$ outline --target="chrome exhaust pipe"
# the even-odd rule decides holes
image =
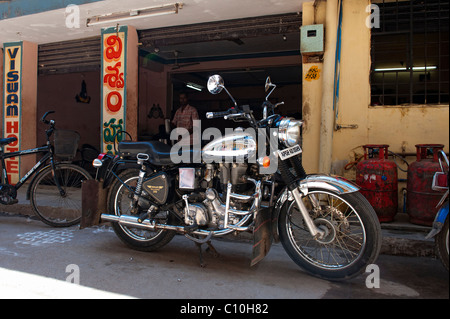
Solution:
[[[152,231],[161,230],[159,229],[167,230],[171,230],[183,233],[186,233],[185,228],[181,226],[176,226],[160,224],[157,224],[146,219],[141,222],[138,221],[139,218],[134,216],[124,215],[119,216],[115,215],[106,214],[102,214],[101,217],[102,221],[116,222],[123,226],[132,227]]]
[[[127,215],[121,215],[121,216],[106,214],[101,214],[101,220],[104,221],[119,223],[120,225],[130,227],[142,229],[151,231],[164,230],[170,230],[175,231],[182,234],[193,234],[203,236],[209,235],[211,231],[203,230],[187,231],[185,227],[181,226],[177,226],[161,224],[158,224],[147,219],[141,222],[138,221],[138,217]],[[248,227],[241,227],[250,219],[251,215],[249,214],[240,221],[240,222],[235,225],[231,225],[227,228],[214,231],[212,231],[213,236],[221,236],[226,235],[234,231],[239,230],[243,231],[248,229]]]
[[[125,215],[118,216],[116,215],[102,214],[101,217],[102,221],[116,222],[124,226],[126,226],[145,229],[153,231],[156,230],[155,226],[151,224],[149,220],[145,220],[140,223],[138,221],[138,217],[131,216]]]

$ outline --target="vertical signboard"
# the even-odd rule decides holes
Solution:
[[[22,75],[22,53],[23,49],[22,42],[17,42],[13,43],[4,43],[4,76],[3,80],[4,86],[3,91],[4,95],[3,108],[3,137],[8,138],[15,137],[17,141],[4,146],[4,152],[14,152],[20,150],[21,132],[21,105]],[[12,157],[14,158],[5,159],[5,167],[2,169],[6,169],[9,182],[15,184],[19,181],[20,165],[20,157]]]
[[[114,140],[117,133],[121,131],[125,131],[126,115],[126,68],[127,36],[128,26],[120,26],[122,27],[107,28],[102,30],[102,70],[101,74],[102,80],[101,94],[102,98],[101,129],[102,152],[109,153],[114,153]],[[118,134],[115,141],[119,143],[122,139],[122,134]]]

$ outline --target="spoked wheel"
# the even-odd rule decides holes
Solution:
[[[78,166],[70,164],[56,164],[54,177],[52,168],[50,166],[38,173],[31,185],[30,202],[37,216],[45,223],[54,227],[66,227],[74,225],[80,222],[82,210],[82,183],[83,181],[92,179],[91,175],[85,170]],[[56,180],[61,188],[57,188]]]
[[[162,247],[171,241],[175,235],[175,231],[161,230],[153,231],[120,225],[119,223],[113,223],[112,226],[117,236],[127,245],[134,249],[142,251],[153,251]],[[118,216],[123,215],[136,215],[131,212],[133,198],[137,183],[139,171],[137,170],[129,170],[119,176],[124,183],[123,184],[118,180],[115,181],[108,196],[108,212],[109,212]],[[154,218],[154,220],[161,224],[168,223],[170,217],[168,212],[159,212]],[[143,213],[146,211],[139,211],[139,213]]]
[[[437,234],[435,239],[436,241],[437,254],[448,271],[449,269],[449,220],[448,215],[443,226],[442,230]]]
[[[314,239],[309,232],[295,201],[287,201],[282,208],[279,221],[280,239],[289,256],[301,267],[315,276],[331,280],[341,280],[353,277],[365,271],[366,266],[374,262],[378,255],[381,245],[381,235],[380,226],[376,214],[371,206],[360,193],[353,193],[342,195],[322,190],[312,190],[302,199],[315,224],[325,234],[320,238]]]

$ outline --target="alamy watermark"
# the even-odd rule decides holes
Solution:
[[[67,28],[72,29],[76,29],[80,28],[80,9],[78,5],[71,4],[66,7],[65,12],[65,24]]]
[[[70,264],[66,266],[65,272],[69,274],[66,278],[66,282],[73,283],[79,285],[80,285],[80,269],[78,265],[74,264]]]
[[[371,4],[366,7],[366,12],[370,13],[370,14],[366,19],[366,27],[370,29],[375,28],[380,28],[380,9],[378,5],[374,4]]]
[[[366,279],[365,283],[367,288],[371,289],[376,288],[380,288],[380,270],[378,265],[374,264],[369,264],[366,268],[366,273],[370,273],[369,274]]]
[[[65,9],[65,24],[67,28],[72,29],[76,29],[80,28],[80,10],[79,6],[74,4],[69,4]],[[369,29],[375,28],[380,28],[380,7],[376,4],[371,4],[366,7],[366,12],[371,14],[366,18],[365,24]]]
[[[241,129],[226,128],[224,137],[219,129],[213,127],[205,129],[202,134],[200,120],[193,120],[193,133],[191,135],[186,128],[177,128],[173,130],[170,135],[170,139],[177,141],[172,147],[170,156],[172,162],[176,164],[183,163],[256,163],[258,160],[268,156],[271,164],[267,167],[260,165],[260,174],[272,174],[277,171],[278,157],[278,128],[273,128],[268,131],[265,127],[256,129],[252,128]],[[212,141],[202,150],[201,140],[206,141]],[[269,148],[267,148],[267,142],[269,142]]]

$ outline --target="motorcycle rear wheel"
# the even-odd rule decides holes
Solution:
[[[322,239],[314,239],[308,230],[295,201],[287,201],[282,208],[279,220],[279,231],[281,243],[292,260],[299,266],[314,276],[329,280],[336,281],[349,279],[363,273],[368,265],[374,263],[379,253],[381,246],[381,228],[375,212],[364,196],[359,193],[353,193],[342,195],[328,191],[316,189],[311,191],[302,199],[317,227],[326,233]],[[313,209],[313,200],[319,204],[319,208]]]
[[[170,242],[175,235],[175,231],[161,230],[153,231],[140,229],[127,226],[123,226],[115,222],[112,225],[113,229],[116,234],[125,244],[133,249],[141,251],[154,251],[164,246]],[[118,216],[123,215],[131,215],[130,208],[131,198],[133,194],[130,189],[134,191],[138,180],[139,170],[128,170],[118,176],[124,183],[123,185],[117,178],[111,187],[107,200],[108,206],[107,211]],[[164,218],[164,216],[160,216],[159,219]]]

